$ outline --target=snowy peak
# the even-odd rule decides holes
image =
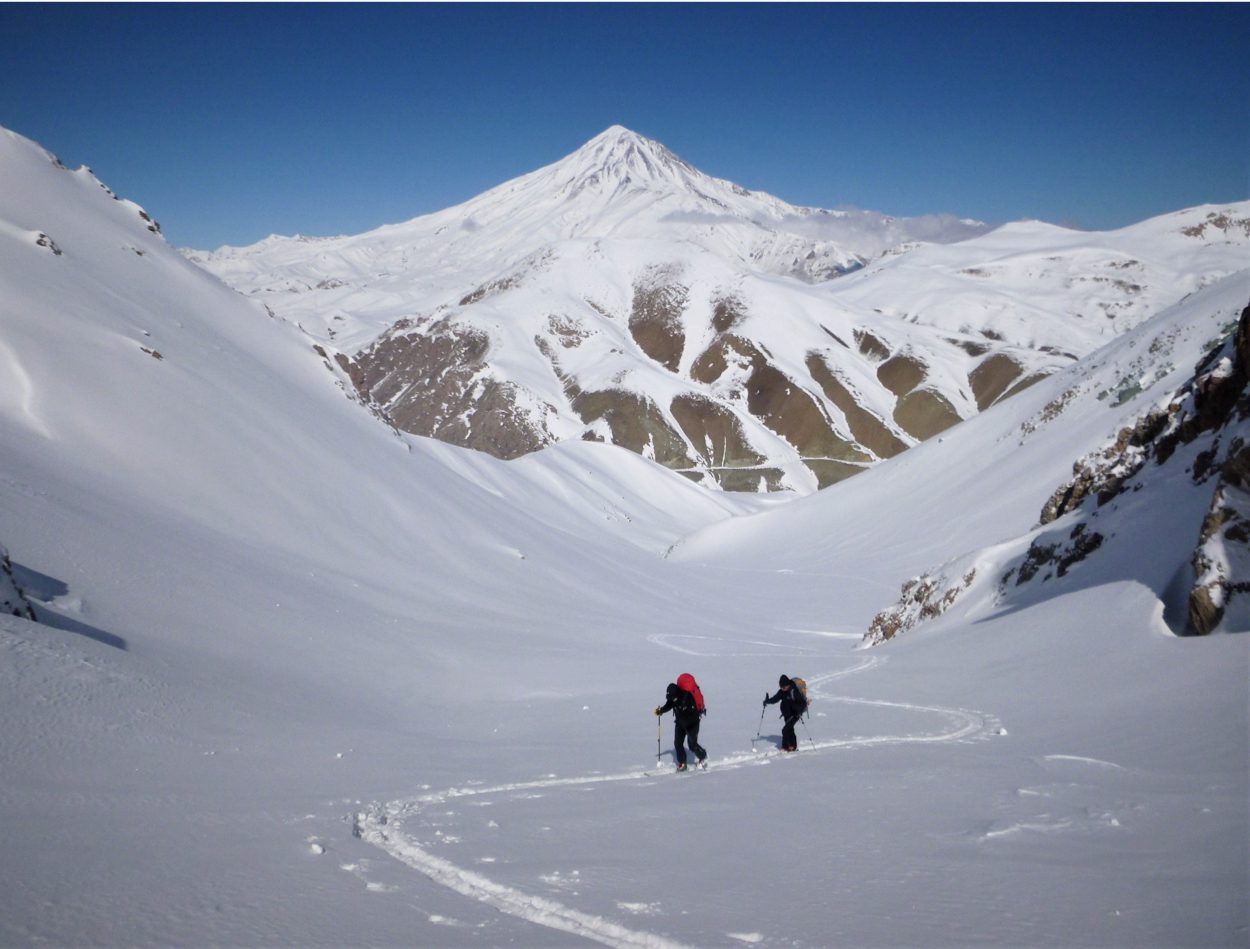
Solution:
[[[565,160],[572,167],[577,166],[612,177],[635,175],[644,181],[649,178],[662,180],[672,174],[674,170],[683,170],[688,173],[697,173],[694,169],[658,142],[617,125],[611,127],[589,141]]]
[[[772,196],[747,190],[733,183],[706,175],[659,143],[616,124],[557,162],[495,188],[464,206],[477,212],[492,205],[508,205],[509,216],[547,206],[567,222],[576,236],[602,236],[609,233],[621,234],[622,225],[639,236],[658,237],[657,230],[688,227],[689,217],[713,215],[718,222],[755,228],[775,226],[787,218],[801,216],[805,211]]]
[[[574,194],[586,188],[593,188],[610,193],[621,188],[636,190],[698,190],[699,179],[712,181],[659,143],[615,124],[552,167],[555,177],[565,181],[562,191],[567,194]]]

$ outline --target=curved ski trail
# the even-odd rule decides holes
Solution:
[[[454,787],[384,803],[375,803],[352,817],[355,835],[445,887],[509,915],[615,947],[677,947],[684,944],[655,933],[629,928],[604,917],[579,911],[550,898],[529,894],[434,854],[403,832],[404,821],[417,817],[424,809],[458,799],[647,780],[649,784],[657,776],[654,770],[641,768],[613,773],[597,773],[565,777],[552,776],[527,781]],[[815,741],[809,740],[800,746],[804,752],[916,743],[963,742],[990,736],[1001,724],[996,717],[983,712],[932,705],[825,695],[819,691],[822,685],[866,670],[886,661],[878,657],[864,657],[853,666],[808,678],[809,692],[823,704],[836,702],[905,710],[943,716],[950,726],[933,734],[893,734]],[[714,772],[757,766],[784,755],[780,750],[739,752],[712,761]]]

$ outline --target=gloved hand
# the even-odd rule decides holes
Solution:
[[[659,716],[663,714],[662,709],[661,707],[656,707],[654,710],[654,715]]]

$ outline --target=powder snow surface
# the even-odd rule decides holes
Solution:
[[[1245,274],[1214,283],[1059,376],[844,485],[800,500],[711,494],[621,448],[569,443],[511,463],[393,432],[353,401],[302,333],[170,251],[133,205],[8,132],[0,141],[0,538],[42,622],[0,616],[0,936],[4,945],[773,945],[1244,945],[1247,938],[1247,636],[1182,640],[1169,632],[1148,549],[1115,553],[1115,565],[1047,595],[997,606],[986,596],[882,647],[858,649],[866,623],[915,572],[1025,535],[1070,464],[1179,384],[1248,298]],[[710,770],[672,774],[672,722],[651,712],[682,671],[695,673],[710,706],[699,738],[710,752]],[[805,676],[813,701],[797,754],[782,755],[776,708],[759,705],[782,673]],[[1098,399],[1111,383],[1137,395]],[[1073,389],[1063,413],[1044,410]]]

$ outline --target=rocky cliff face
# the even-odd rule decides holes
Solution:
[[[1185,471],[1195,486],[1212,485],[1211,502],[1201,524],[1194,524],[1193,574],[1185,632],[1205,635],[1219,628],[1230,608],[1250,618],[1250,456],[1250,309],[1247,305],[1234,332],[1197,367],[1193,379],[1168,402],[1147,412],[1132,428],[1124,428],[1111,446],[1075,463],[1073,479],[1057,490],[1041,512],[1043,526],[1083,506],[1096,511],[1142,489],[1142,482],[1156,476],[1185,446],[1198,451]],[[1057,563],[1056,574],[1094,552],[1101,544],[1102,534],[1078,523],[1069,544],[1057,550],[1035,544],[1014,582],[1031,581],[1043,564]]]
[[[977,584],[996,583],[996,589],[982,590],[982,599],[1000,605],[1034,601],[1072,588],[1068,582],[1109,582],[1153,574],[1157,594],[1174,609],[1168,623],[1181,636],[1250,631],[1250,308],[1246,306],[1226,336],[1213,345],[1184,385],[1146,410],[1102,447],[1076,460],[1071,478],[1055,490],[1042,508],[1036,529],[1028,536],[1004,543],[998,551],[978,551],[905,582],[898,602],[875,616],[865,638],[877,644],[947,612]],[[1157,336],[1144,356],[1126,361],[1125,367],[1135,379],[1149,373],[1151,359],[1164,345]],[[1040,413],[1052,422],[1083,387],[1075,385]],[[1150,531],[1150,523],[1167,520],[1166,531]],[[1112,394],[1104,389],[1098,397],[1108,400]],[[1147,537],[1153,547],[1140,546]]]

